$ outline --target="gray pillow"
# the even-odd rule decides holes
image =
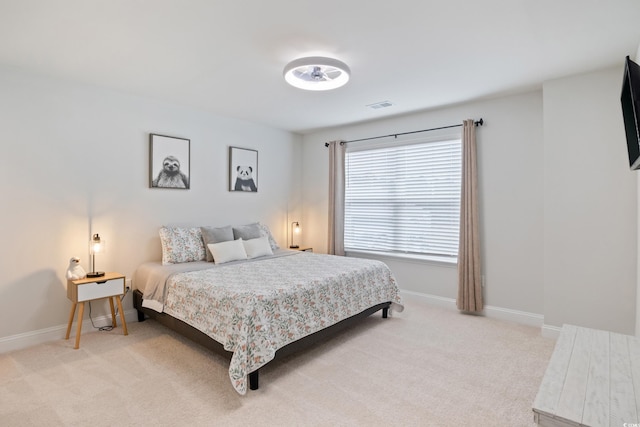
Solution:
[[[258,223],[251,224],[240,226],[233,226],[233,236],[235,240],[241,238],[244,240],[248,240],[258,238],[262,236],[260,227]]]
[[[208,245],[228,241],[234,240],[234,233],[231,225],[223,227],[201,227],[201,231],[206,250],[206,260],[209,262],[213,262],[214,260],[210,250],[209,251]]]

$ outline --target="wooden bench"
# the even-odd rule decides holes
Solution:
[[[533,405],[534,419],[537,424],[544,427],[573,426],[608,427],[640,427],[640,340],[632,336],[564,324]]]

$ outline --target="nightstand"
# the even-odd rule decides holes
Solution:
[[[123,327],[123,331],[124,335],[128,335],[124,312],[119,296],[125,294],[125,276],[115,272],[109,272],[101,277],[89,278],[67,281],[67,296],[71,300],[72,305],[65,339],[69,339],[69,337],[77,305],[79,304],[79,308],[76,337],[74,349],[78,349],[80,341],[85,302],[108,297],[112,316],[112,327],[117,326],[113,300],[115,298]]]

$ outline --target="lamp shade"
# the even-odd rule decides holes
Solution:
[[[317,91],[329,90],[338,88],[344,85],[349,81],[350,75],[350,69],[345,63],[336,59],[324,57],[304,57],[292,61],[285,66],[283,74],[286,81],[294,87],[306,90]]]
[[[105,247],[105,242],[104,240],[100,238],[99,234],[94,234],[92,238],[89,243],[90,248],[89,249],[91,254],[101,253],[105,252],[106,246]]]

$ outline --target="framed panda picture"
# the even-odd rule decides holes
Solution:
[[[190,140],[188,139],[174,137],[155,134],[150,134],[150,168],[149,166],[150,175],[149,179],[151,188],[190,189]]]
[[[229,191],[254,192],[258,192],[258,151],[256,150],[234,147],[229,147]]]

